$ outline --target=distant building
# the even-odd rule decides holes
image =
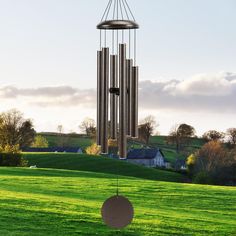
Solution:
[[[184,160],[178,159],[177,161],[176,159],[175,165],[175,169],[178,170],[187,170],[186,160]]]
[[[128,152],[127,161],[131,163],[139,164],[148,167],[161,167],[168,168],[170,167],[170,163],[166,160],[162,151],[160,150],[162,149],[146,149],[142,148],[144,149],[133,149]]]
[[[60,153],[78,153],[82,154],[83,153],[81,148],[79,147],[56,147],[40,148],[34,148],[30,147],[28,148],[23,148],[22,152],[37,152],[41,153],[40,152],[44,153],[48,152],[51,153],[49,152]]]

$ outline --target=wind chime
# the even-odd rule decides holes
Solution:
[[[100,49],[97,53],[97,143],[101,148],[101,154],[108,154],[108,138],[112,140],[118,140],[118,153],[120,159],[127,159],[127,138],[138,138],[138,77],[139,71],[136,62],[136,32],[139,27],[129,6],[126,0],[109,0],[108,4],[102,17],[101,22],[96,26],[100,31]],[[105,223],[114,228],[123,228],[132,222],[134,212],[132,205],[128,199],[119,195],[117,190],[117,195],[108,199],[103,205],[102,210],[102,216]],[[108,121],[109,116],[110,112],[110,125]]]

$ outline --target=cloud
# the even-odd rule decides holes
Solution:
[[[0,98],[3,99],[17,99],[15,98],[24,99],[29,105],[35,105],[43,107],[60,106],[80,106],[93,107],[96,102],[95,97],[96,99],[96,91],[93,89],[82,90],[78,89],[68,86],[42,87],[38,88],[18,88],[14,86],[6,86],[0,88]]]
[[[187,80],[180,82],[173,83],[170,85],[168,85],[163,89],[170,93],[174,95],[186,95],[213,96],[224,96],[228,95],[232,92],[233,86],[232,86],[236,79],[234,80],[232,76],[229,75],[229,79],[227,74],[208,75],[204,74],[200,74],[200,75],[193,76],[193,77]]]
[[[223,113],[221,112],[236,113],[236,74],[227,72],[228,73],[220,73],[211,75],[201,74],[182,81],[178,80],[160,81],[141,81],[139,85],[139,93],[140,107],[141,109],[164,110],[167,112],[171,110],[177,111],[212,112]],[[39,87],[41,88],[18,88],[15,86],[5,86],[0,88],[0,100],[19,99],[32,106],[49,107],[77,107],[96,108],[96,89],[79,89],[69,86]]]
[[[140,100],[142,107],[153,109],[179,110],[194,111],[221,112],[225,112],[236,113],[236,74],[232,73],[221,73],[213,75],[207,75],[203,74],[194,76],[186,80],[181,81],[175,80],[163,82],[144,81],[140,83]]]

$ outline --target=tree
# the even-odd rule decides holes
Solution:
[[[236,128],[229,128],[226,133],[227,133],[227,134],[229,141],[232,145],[236,145]]]
[[[224,139],[225,135],[223,132],[219,132],[215,130],[211,130],[207,131],[207,132],[203,134],[203,138],[207,141],[209,142],[210,141],[220,141]]]
[[[194,161],[188,160],[187,164],[192,165],[193,174],[196,181],[200,183],[219,184],[223,184],[227,183],[231,181],[236,182],[236,154],[235,150],[231,151],[227,150],[224,146],[220,141],[211,141],[206,144],[198,151],[194,155],[195,158]]]
[[[95,143],[90,146],[86,148],[86,153],[90,155],[100,155],[101,151],[101,148]]]
[[[150,115],[151,116],[148,116],[142,120],[140,125],[139,126],[139,139],[145,143],[147,146],[149,143],[149,142],[151,135],[153,135],[154,132],[156,127],[158,126],[154,116]]]
[[[41,135],[37,135],[34,139],[34,141],[31,146],[35,148],[47,148],[49,145],[47,139]]]
[[[188,168],[188,171],[191,177],[193,176],[194,168],[196,162],[196,158],[195,154],[191,154],[187,159],[186,164]]]
[[[0,116],[0,144],[2,147],[9,146],[19,145],[20,148],[30,146],[34,139],[36,133],[33,127],[32,121],[28,119],[24,119],[22,113],[14,109],[9,111],[1,113]]]
[[[63,125],[58,125],[57,128],[58,133],[61,134],[63,133]]]
[[[168,143],[171,143],[176,145],[176,151],[179,152],[182,150],[183,146],[188,144],[190,142],[191,138],[195,136],[196,131],[195,130],[191,125],[185,124],[182,124],[174,126],[170,132],[168,137],[167,140]]]
[[[91,137],[92,135],[92,137],[96,135],[96,130],[95,121],[92,119],[87,117],[87,118],[84,119],[79,127],[80,127],[81,131],[85,133],[86,135]]]
[[[56,143],[56,145],[60,147],[64,147],[68,145],[69,141],[69,136],[63,133],[64,131],[64,129],[63,125],[58,125],[57,128],[58,133]]]

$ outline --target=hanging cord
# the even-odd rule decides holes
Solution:
[[[116,185],[116,193],[118,197],[119,195],[119,167],[118,162],[120,161],[117,161],[117,172]]]
[[[121,14],[121,19],[124,20],[124,18],[122,6],[121,0],[117,0],[119,1],[120,10]],[[124,43],[124,30],[122,30],[122,43]]]
[[[117,0],[116,5],[116,9],[117,17],[116,17],[118,21],[119,17],[119,10],[118,12],[119,7],[119,3],[117,2],[120,0]]]
[[[106,14],[109,7],[112,2],[112,0],[110,0],[108,3],[106,8],[103,14],[101,21],[102,22]],[[109,12],[109,11],[108,10],[108,12]]]
[[[125,3],[134,21],[136,22],[135,18],[126,0],[124,0]]]
[[[137,45],[136,38],[136,29],[134,29],[134,66],[136,66],[136,43]]]
[[[122,20],[124,20],[123,10],[122,7],[121,0],[119,0],[120,9]]]
[[[119,31],[117,29],[117,40],[116,38],[117,42],[116,41],[117,44],[117,55],[119,55]]]
[[[116,8],[116,4],[117,0],[114,0],[114,4],[113,13],[113,20],[115,20],[115,16]]]
[[[114,56],[114,30],[112,30],[112,53]]]
[[[106,37],[107,39],[106,32],[106,28],[104,31],[104,38],[105,46],[106,48],[107,41]]]
[[[125,6],[124,0],[121,0],[125,13],[128,20],[129,20],[129,15]]]
[[[131,30],[129,28],[129,59],[131,59]]]
[[[102,49],[102,30],[100,30],[100,52]]]
[[[114,56],[115,52],[115,48],[114,50],[115,46],[115,38],[114,40],[115,36],[115,32],[113,29],[112,34],[112,52]],[[115,15],[116,5],[116,1],[118,0],[114,0],[113,15],[113,20],[115,19]]]
[[[107,20],[109,14],[112,4],[113,0],[111,0],[107,13],[105,20]]]

